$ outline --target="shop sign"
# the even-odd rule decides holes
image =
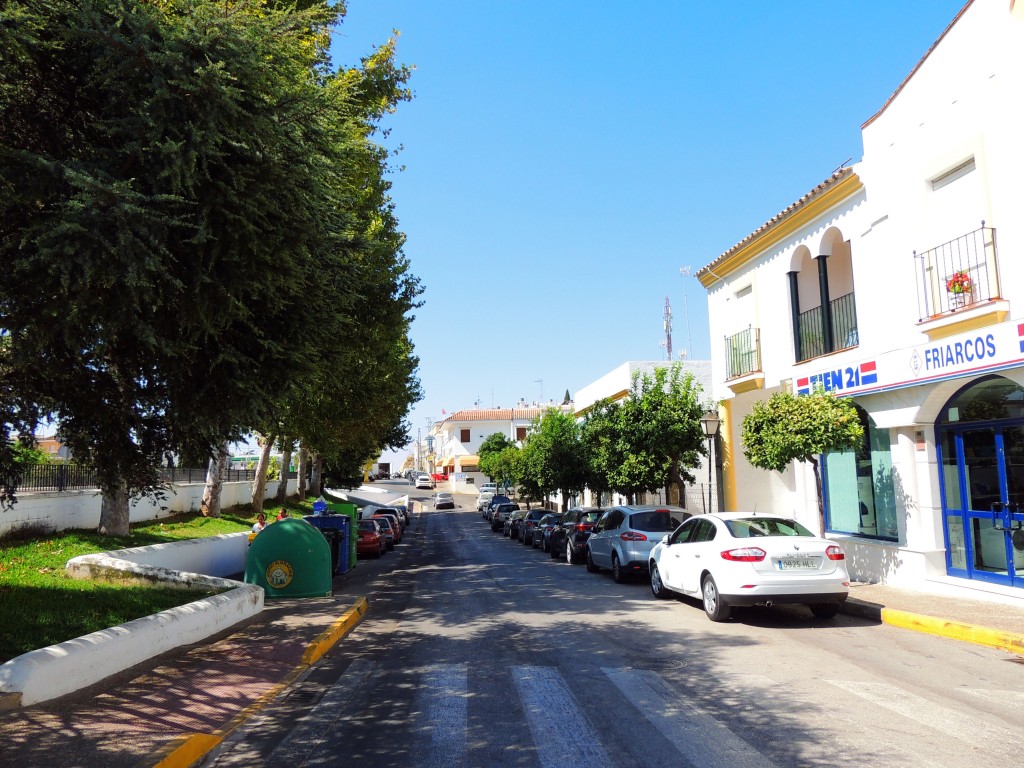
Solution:
[[[916,346],[884,353],[873,359],[848,366],[825,369],[796,379],[797,394],[808,394],[817,388],[843,395],[864,394],[936,382],[964,376],[971,376],[1024,365],[1024,323],[1005,323]]]

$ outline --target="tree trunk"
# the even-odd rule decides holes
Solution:
[[[323,459],[321,455],[315,454],[312,461],[312,468],[310,482],[309,495],[317,497],[321,496],[323,493],[322,480],[323,482]]]
[[[251,503],[254,515],[262,512],[267,482],[267,470],[269,465],[270,455],[274,440],[274,435],[258,436],[258,443],[261,448],[261,453],[257,462],[255,479],[253,483]]]
[[[307,485],[308,461],[309,456],[304,441],[300,441],[299,450],[298,468],[297,495],[300,500],[304,499],[306,496]]]
[[[100,518],[98,531],[101,535],[120,536],[127,536],[129,532],[129,499],[126,485],[123,479],[119,479],[114,489],[103,489]]]
[[[225,441],[219,448],[216,456],[210,461],[203,498],[201,504],[201,512],[204,517],[217,518],[221,516],[221,494],[224,475],[228,460],[229,452],[229,444]]]
[[[287,498],[288,478],[290,467],[292,450],[290,438],[283,438],[282,442],[283,446],[280,475],[281,479],[276,495],[276,503],[284,505]]]
[[[820,536],[824,537],[825,533],[825,524],[823,498],[822,485],[819,467],[819,463],[817,459],[812,458],[810,461],[813,468],[815,480]]]

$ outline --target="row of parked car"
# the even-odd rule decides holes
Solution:
[[[358,523],[357,556],[378,558],[394,548],[401,540],[405,530],[412,519],[408,507],[403,505],[385,506],[370,505],[362,509]]]
[[[698,597],[711,621],[728,620],[733,607],[782,604],[806,604],[817,618],[834,618],[849,593],[849,576],[842,548],[830,540],[818,537],[795,520],[776,515],[749,513],[716,513],[695,515],[680,507],[623,505],[607,508],[579,507],[560,512],[550,509],[521,509],[517,503],[508,500],[491,502],[479,509],[494,531],[572,564],[585,563],[589,572],[609,571],[617,583],[638,576],[648,579],[654,596],[661,599],[682,595]]]

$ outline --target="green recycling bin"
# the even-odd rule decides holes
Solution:
[[[350,547],[348,563],[348,568],[356,567],[357,561],[358,525],[358,507],[353,503],[339,502],[337,503],[327,503],[327,509],[330,514],[340,514],[347,515],[350,520],[349,531]]]
[[[287,518],[269,525],[254,538],[247,551],[244,581],[264,588],[266,599],[290,597],[328,597],[332,595],[332,561],[330,545],[321,532],[301,519]]]

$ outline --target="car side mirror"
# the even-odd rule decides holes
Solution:
[[[668,545],[670,544],[669,540],[670,536],[666,534],[666,535],[662,537],[661,542],[663,544]]]

